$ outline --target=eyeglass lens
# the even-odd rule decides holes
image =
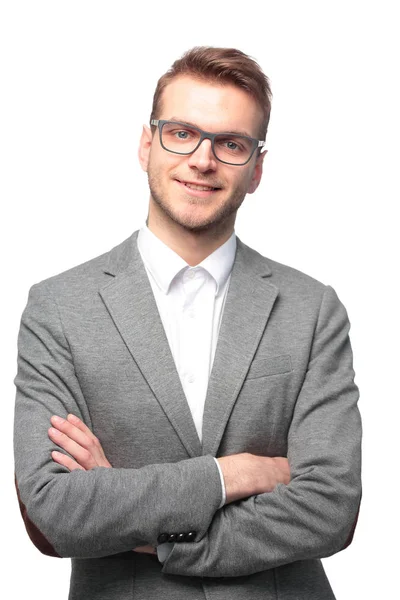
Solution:
[[[219,134],[215,137],[214,148],[216,156],[222,161],[234,164],[240,164],[244,163],[249,159],[254,147],[253,143],[250,139],[232,134]],[[200,132],[185,125],[174,123],[164,123],[162,129],[162,142],[165,148],[170,151],[185,154],[189,154],[194,151],[199,142],[201,136]]]

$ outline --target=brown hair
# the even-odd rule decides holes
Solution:
[[[222,48],[201,46],[190,49],[181,58],[176,60],[171,67],[158,81],[154,96],[150,120],[156,119],[161,109],[162,94],[166,86],[176,77],[186,75],[202,80],[224,84],[230,83],[246,91],[256,100],[263,112],[263,120],[260,131],[260,139],[265,139],[270,117],[272,95],[269,80],[255,60],[239,50],[232,48]]]

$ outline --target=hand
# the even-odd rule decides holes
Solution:
[[[255,455],[248,453],[242,453],[223,457],[217,459],[222,471],[224,479],[226,492],[226,504],[244,498],[254,495],[263,493],[272,492],[278,483],[288,484],[290,481],[290,470],[287,458],[283,457],[264,457]]]
[[[55,415],[50,418],[53,428],[48,429],[48,434],[51,440],[70,454],[74,459],[62,453],[54,451],[51,453],[54,461],[66,467],[71,471],[76,469],[89,470],[97,466],[112,468],[106,456],[98,439],[84,423],[75,415],[69,414],[67,420]]]
[[[66,467],[71,471],[76,469],[89,470],[97,466],[112,468],[106,456],[98,439],[82,421],[74,415],[69,414],[66,420],[55,415],[50,418],[53,427],[48,430],[50,439],[73,456],[76,460],[62,453],[54,451],[52,453],[52,457],[54,461]],[[158,554],[153,546],[148,545],[144,546],[136,547],[133,551],[140,553]]]

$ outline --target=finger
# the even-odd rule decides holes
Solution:
[[[98,465],[89,451],[81,446],[57,429],[49,427],[48,434],[51,440],[56,444],[68,452],[84,469],[89,470]]]
[[[99,466],[107,466],[111,467],[111,465],[106,457],[103,449],[98,439],[92,432],[85,424],[84,422],[75,415],[71,414],[67,414],[67,420],[73,424],[84,433],[92,440],[94,445],[96,449],[96,456],[98,452],[102,459],[102,464]]]
[[[73,425],[79,429],[89,437],[89,439],[97,439],[92,432],[86,425],[82,420],[75,415],[71,414],[68,414],[67,417],[68,422],[72,423]]]
[[[86,447],[90,445],[90,442],[94,441],[93,436],[88,428],[90,435],[83,431],[74,424],[68,420],[63,418],[56,415],[53,415],[50,419],[52,426],[62,432],[75,441],[81,446]]]
[[[84,448],[90,452],[97,466],[104,460],[104,454],[100,445],[97,439],[87,427],[88,434],[67,420],[57,416],[58,415],[53,415],[50,420],[54,428],[60,431],[83,448]]]
[[[155,548],[151,546],[146,546],[142,547],[137,547],[134,549],[132,551],[140,553],[144,553],[157,555],[157,552]]]
[[[56,451],[52,451],[51,454],[54,461],[69,469],[71,471],[78,469],[85,470],[82,466],[77,463],[76,461],[62,453]]]

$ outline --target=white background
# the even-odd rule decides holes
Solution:
[[[264,178],[256,194],[247,198],[239,212],[236,231],[242,240],[268,257],[294,267],[334,287],[349,313],[356,379],[361,392],[360,407],[364,424],[362,509],[353,543],[347,550],[323,561],[338,600],[373,598],[393,599],[397,593],[399,514],[397,479],[398,385],[398,221],[394,214],[399,202],[399,25],[396,1],[265,1],[134,2],[9,0],[0,4],[0,34],[1,254],[2,258],[1,329],[1,390],[5,408],[1,442],[2,448],[2,589],[12,586],[14,598],[64,599],[68,596],[70,561],[43,556],[31,543],[23,526],[13,485],[12,433],[17,332],[30,285],[109,250],[141,226],[147,214],[148,192],[146,176],[138,166],[137,149],[142,124],[148,122],[155,83],[177,57],[194,45],[234,46],[255,57],[270,78],[274,97]]]

